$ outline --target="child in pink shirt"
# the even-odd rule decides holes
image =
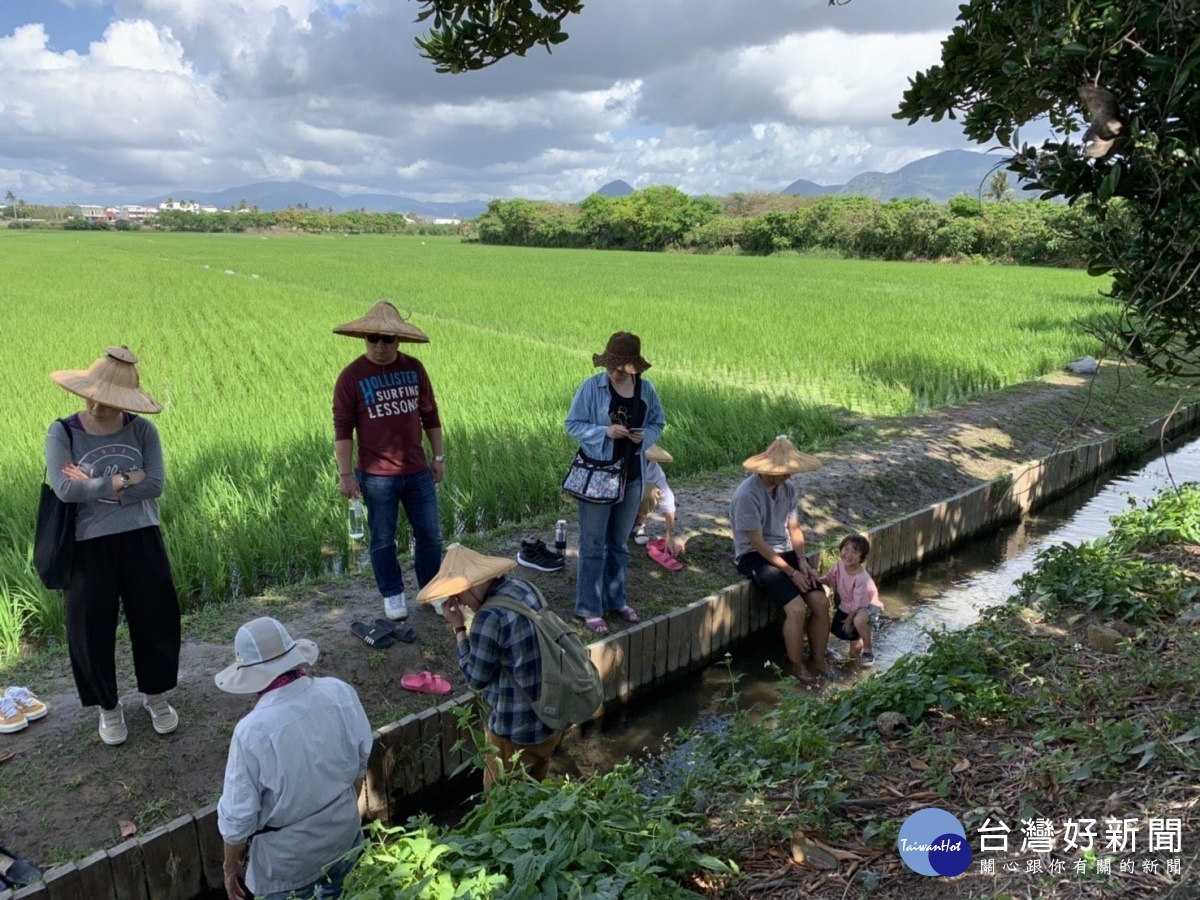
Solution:
[[[831,623],[831,633],[836,637],[851,642],[850,658],[860,660],[865,667],[875,663],[871,634],[872,620],[882,606],[876,585],[863,564],[870,551],[870,542],[864,535],[850,535],[842,541],[839,548],[839,560],[835,566],[819,578],[821,582],[834,588],[837,601],[837,608]]]

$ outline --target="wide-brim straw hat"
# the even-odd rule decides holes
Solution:
[[[652,461],[660,463],[670,463],[674,461],[672,455],[657,444],[654,444],[645,451],[645,457],[648,461]]]
[[[475,586],[496,578],[515,568],[516,564],[512,559],[485,556],[455,542],[447,550],[437,575],[420,590],[417,596],[418,603],[426,604],[463,593]]]
[[[363,317],[337,326],[332,330],[336,334],[360,338],[364,338],[369,334],[396,335],[400,342],[423,343],[429,342],[428,336],[407,321],[389,301],[380,299]]]
[[[794,474],[813,471],[822,467],[822,463],[817,457],[801,452],[783,435],[779,435],[766,450],[745,460],[743,465],[746,470],[758,474],[777,475]]]
[[[628,365],[632,365],[636,373],[640,374],[650,368],[651,364],[641,356],[641,346],[640,339],[637,335],[627,332],[618,332],[611,335],[602,354],[593,354],[593,362],[595,366],[608,368],[621,369]]]
[[[305,639],[293,639],[285,627],[273,617],[260,617],[240,627],[237,632],[234,644],[235,662],[216,674],[215,683],[220,690],[236,694],[258,693],[267,687],[279,676],[294,669],[313,664],[319,656],[318,646],[312,641]]]
[[[133,413],[156,414],[162,412],[162,406],[140,387],[140,380],[136,366],[138,359],[126,346],[107,348],[105,356],[97,360],[86,370],[61,370],[50,373],[49,378],[70,393],[115,409]]]

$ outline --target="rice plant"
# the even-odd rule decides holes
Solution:
[[[387,296],[431,337],[431,344],[405,346],[429,368],[442,413],[449,464],[440,506],[447,535],[483,529],[560,506],[559,481],[574,449],[562,425],[571,396],[613,330],[638,332],[669,421],[663,441],[675,456],[677,473],[706,470],[740,460],[785,431],[810,449],[835,436],[845,415],[905,415],[1032,378],[1096,348],[1076,324],[1105,308],[1081,272],[993,267],[946,267],[833,260],[634,254],[472,246],[435,238],[0,232],[0,279],[5,286],[7,319],[0,389],[9,400],[6,438],[0,450],[0,508],[11,527],[12,551],[0,558],[0,651],[12,649],[12,632],[47,637],[62,629],[27,565],[47,425],[82,405],[45,377],[54,368],[85,368],[110,344],[126,344],[140,355],[143,384],[166,408],[159,417],[169,476],[162,506],[164,531],[182,595],[190,602],[224,597],[319,572],[348,551],[332,453],[331,394],[336,373],[362,351],[361,343],[330,332]]]

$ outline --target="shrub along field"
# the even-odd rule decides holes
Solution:
[[[162,518],[177,580],[189,603],[248,593],[264,583],[294,580],[328,567],[348,549],[332,454],[331,391],[337,372],[361,351],[361,344],[330,332],[384,296],[411,313],[432,343],[406,346],[429,368],[442,412],[449,463],[440,506],[447,535],[478,530],[557,507],[562,474],[574,448],[561,425],[576,386],[595,371],[591,359],[615,329],[639,333],[668,417],[667,445],[681,474],[740,461],[783,432],[810,449],[829,443],[854,416],[902,416],[1042,375],[1095,348],[1077,324],[1106,310],[1095,281],[1076,271],[916,265],[836,260],[567,252],[464,245],[452,238],[65,233],[0,233],[0,278],[5,286],[7,318],[0,390],[8,400],[8,437],[0,451],[0,511],[0,654],[14,650],[20,637],[62,634],[57,599],[41,589],[28,563],[45,431],[52,420],[82,405],[45,377],[54,368],[85,368],[111,344],[127,344],[140,356],[143,385],[166,407],[159,418],[169,473]]]

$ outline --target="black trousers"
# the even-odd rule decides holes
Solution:
[[[66,590],[66,624],[69,653],[76,686],[82,705],[113,709],[118,702],[115,656],[115,643],[119,608],[123,606],[130,633],[138,689],[147,694],[158,694],[176,687],[181,643],[180,610],[164,542],[157,526],[76,542],[71,580]]]

